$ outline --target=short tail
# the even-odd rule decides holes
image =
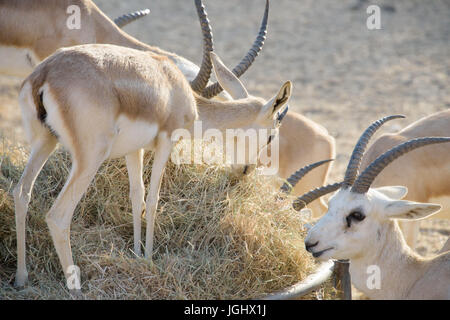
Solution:
[[[40,122],[45,125],[45,123],[47,116],[47,112],[44,105],[43,100],[43,92],[42,88],[46,80],[48,73],[46,69],[40,70],[39,66],[24,82],[29,82],[31,86],[31,92],[37,116]]]

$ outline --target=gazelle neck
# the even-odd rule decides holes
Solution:
[[[112,30],[106,33],[102,32],[100,36],[97,37],[97,43],[105,43],[117,45],[131,48],[143,51],[151,52],[155,54],[162,55],[167,57],[175,63],[189,81],[192,81],[197,75],[199,71],[199,67],[190,61],[174,53],[166,51],[158,47],[151,46],[144,43],[127,34],[119,28],[114,25],[105,26],[106,30]],[[111,23],[106,21],[103,23]]]
[[[425,269],[424,259],[419,256],[408,247],[402,235],[398,224],[394,221],[389,221],[380,231],[380,236],[376,244],[377,249],[372,252],[366,254],[360,258],[350,260],[350,270],[352,282],[358,290],[363,291],[370,299],[402,299],[407,297],[409,291]],[[378,289],[376,285],[377,270],[379,270],[380,280]]]
[[[103,33],[97,40],[98,43],[105,43],[118,45],[135,49],[143,51],[149,51],[154,53],[163,55],[168,56],[176,56],[175,54],[165,51],[159,48],[148,45],[142,42],[131,36],[114,25],[105,26],[109,32]],[[105,21],[104,23],[110,23]]]
[[[223,131],[227,129],[232,129],[245,128],[256,121],[263,104],[261,102],[258,98],[252,98],[230,101],[225,101],[209,100],[196,94],[195,96],[197,104],[198,116],[199,114],[198,120],[202,122],[202,126],[203,130],[216,129]]]

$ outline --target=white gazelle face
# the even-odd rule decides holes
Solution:
[[[305,242],[307,250],[320,260],[335,259],[354,259],[371,253],[377,248],[376,243],[381,240],[383,229],[387,223],[391,223],[391,219],[415,220],[422,219],[438,211],[442,207],[438,205],[412,202],[401,200],[406,194],[408,190],[404,187],[371,188],[366,194],[352,193],[350,188],[340,190],[330,199],[328,211],[308,233]]]
[[[267,101],[261,98],[249,95],[248,91],[239,79],[227,68],[219,57],[215,53],[211,52],[210,54],[215,74],[218,81],[225,91],[229,93],[233,100],[243,100],[252,105],[254,110],[258,112],[252,121],[245,127],[237,129],[239,139],[236,140],[238,154],[242,156],[243,161],[239,161],[232,165],[232,169],[236,174],[247,173],[249,167],[255,168],[259,159],[263,166],[270,166],[269,170],[266,170],[264,174],[276,174],[278,171],[278,148],[274,152],[271,148],[270,156],[267,148],[268,144],[278,136],[278,130],[284,117],[289,109],[287,105],[292,93],[292,83],[288,80],[282,85],[277,93],[272,98]],[[263,159],[259,156],[265,151]]]

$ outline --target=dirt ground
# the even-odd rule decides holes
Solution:
[[[290,107],[326,127],[337,140],[337,157],[331,179],[335,181],[341,178],[351,150],[359,135],[371,121],[387,115],[400,113],[407,116],[406,120],[385,125],[383,132],[394,131],[424,116],[450,107],[450,0],[416,0],[370,1],[381,6],[381,30],[368,30],[366,24],[368,4],[364,4],[357,10],[352,9],[358,0],[301,0],[272,0],[270,15],[268,37],[263,51],[252,68],[242,79],[251,94],[268,98],[274,95],[284,80],[291,80],[295,85]],[[115,17],[125,12],[149,7],[152,11],[150,16],[124,28],[128,32],[144,42],[178,53],[198,64],[201,59],[201,37],[193,1],[165,0],[135,0],[131,1],[113,0],[95,0],[99,7],[110,17]],[[231,67],[239,61],[253,41],[259,27],[265,0],[228,1],[210,0],[205,2],[214,33],[216,53]],[[21,141],[22,134],[17,97],[21,79],[0,76],[0,126],[7,135]],[[450,221],[429,220],[422,222],[418,252],[428,255],[438,251],[450,234]]]

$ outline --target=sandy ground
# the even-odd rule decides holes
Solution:
[[[424,116],[450,107],[450,0],[395,0],[394,10],[382,10],[381,15],[381,30],[368,30],[366,26],[366,4],[357,10],[350,9],[358,0],[337,1],[333,0],[276,0],[271,3],[268,38],[263,52],[249,72],[243,78],[243,82],[252,94],[268,98],[274,95],[284,80],[293,80],[294,90],[290,105],[292,109],[303,114],[326,127],[337,140],[337,158],[331,178],[336,181],[341,178],[351,150],[360,133],[372,121],[386,115],[401,113],[408,117],[406,121],[387,125],[383,132],[396,130]],[[152,11],[150,16],[134,24],[127,26],[125,30],[142,41],[173,51],[197,63],[201,60],[201,38],[193,1],[165,0],[135,0],[131,1],[111,0],[95,0],[99,7],[111,17],[115,17],[125,12],[149,7]],[[205,1],[214,32],[216,51],[231,68],[237,63],[252,43],[259,27],[264,5],[264,0],[226,1],[211,0]],[[9,135],[21,141],[22,135],[17,97],[21,79],[0,76],[0,127]],[[429,220],[422,223],[419,245],[419,252],[425,255],[438,251],[450,234],[450,221]],[[372,1],[371,3],[383,5],[391,1]]]

